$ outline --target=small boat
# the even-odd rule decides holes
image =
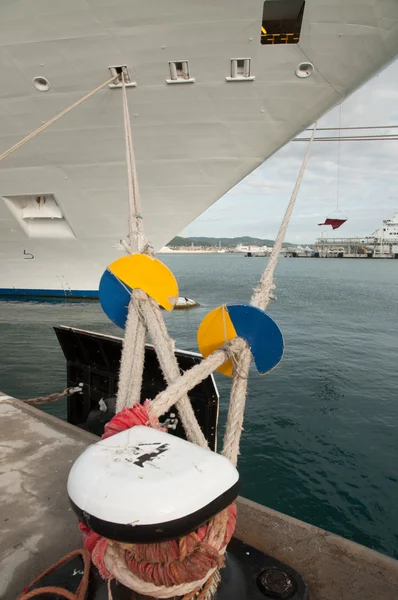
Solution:
[[[199,303],[192,299],[187,297],[179,297],[176,304],[175,303],[174,310],[192,309],[191,308],[199,307],[200,305]]]

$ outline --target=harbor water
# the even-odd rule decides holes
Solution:
[[[398,261],[377,261],[305,260],[283,258],[277,270],[277,301],[272,302],[269,311],[281,327],[287,350],[280,366],[267,376],[261,377],[251,370],[245,424],[239,465],[242,481],[242,495],[280,511],[316,525],[398,558]],[[62,324],[119,335],[120,331],[108,321],[97,302],[0,302],[0,390],[17,397],[26,398],[63,390],[65,386],[65,362],[52,329],[53,325]],[[200,308],[164,314],[170,332],[179,348],[196,350],[196,333],[199,323],[208,311],[222,303],[247,302],[267,259],[224,254],[205,255],[187,254],[161,256],[175,274],[180,284],[180,294],[193,298],[201,304]],[[227,409],[230,381],[219,374],[217,381],[221,397],[220,439]],[[65,400],[45,409],[60,417],[65,418]]]

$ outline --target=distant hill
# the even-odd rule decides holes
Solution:
[[[274,244],[274,240],[257,238],[248,236],[235,237],[231,238],[223,237],[218,238],[214,237],[183,237],[177,236],[170,241],[167,245],[170,246],[191,246],[192,244],[196,246],[210,247],[219,245],[220,242],[222,247],[233,247],[239,244],[255,246],[264,246],[264,245],[272,247]],[[284,247],[294,246],[294,244],[284,243]]]

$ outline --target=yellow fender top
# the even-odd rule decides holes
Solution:
[[[112,274],[127,286],[132,289],[141,289],[145,292],[160,305],[167,310],[172,310],[178,299],[178,285],[173,273],[166,265],[157,259],[144,254],[133,254],[118,259],[109,265],[108,269]]]

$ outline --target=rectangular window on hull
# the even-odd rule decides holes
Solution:
[[[295,44],[299,42],[305,5],[305,0],[264,0],[263,19],[261,33],[261,44]]]
[[[169,61],[170,79],[165,80],[168,83],[194,83],[195,79],[190,77],[190,73],[189,64],[187,60],[180,61]]]
[[[251,81],[255,79],[251,74],[251,58],[236,58],[231,60],[231,71],[230,76],[226,77],[226,81],[247,80]]]

